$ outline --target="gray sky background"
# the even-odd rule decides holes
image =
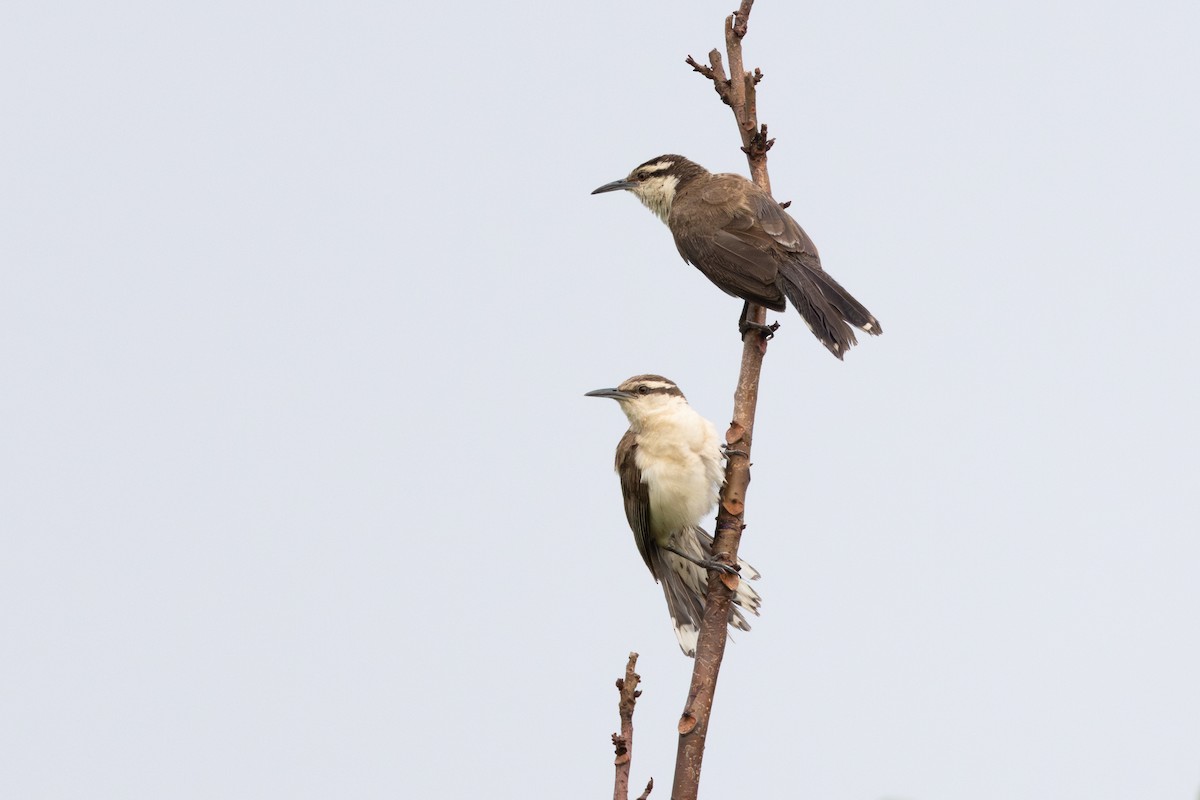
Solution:
[[[610,790],[616,678],[630,649],[642,653],[634,782],[653,774],[665,799],[690,662],[679,654],[661,597],[631,543],[610,458],[625,423],[615,405],[581,396],[645,370],[670,375],[721,429],[731,413],[739,307],[678,258],[667,231],[631,197],[587,194],[650,156],[678,151],[715,170],[745,171],[730,113],[682,60],[717,46],[730,1],[485,4],[42,2],[7,2],[0,13],[0,370],[0,796],[18,798],[602,797]],[[769,163],[774,189],[818,244],[827,268],[878,315],[886,330],[837,363],[790,312],[766,359],[743,555],[763,572],[764,616],[727,651],[706,763],[703,795],[874,800],[1195,798],[1200,787],[1200,374],[1194,349],[1200,122],[1195,2],[803,3],[760,0],[746,45],[748,65],[764,69],[759,114],[779,140]]]

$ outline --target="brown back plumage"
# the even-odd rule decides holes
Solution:
[[[739,174],[693,175],[689,181],[678,185],[668,222],[681,256],[727,293],[780,312],[786,308],[785,298],[791,301],[818,339],[839,359],[856,341],[851,325],[875,335],[882,331],[876,318],[823,270],[817,248],[805,232],[767,192]]]

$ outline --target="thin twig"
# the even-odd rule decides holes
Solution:
[[[740,7],[734,14],[737,20],[737,24],[733,28],[735,34],[739,40],[745,37],[747,31],[749,14],[754,0],[742,0]]]
[[[642,694],[638,688],[640,677],[635,671],[638,653],[630,652],[628,659],[624,677],[617,679],[616,684],[619,694],[619,714],[621,725],[621,731],[612,735],[615,754],[614,800],[627,800],[628,796],[629,777],[632,759],[633,731],[632,719],[637,698]]]
[[[702,65],[689,55],[685,60],[693,69],[708,78],[713,84],[715,90],[721,98],[722,102],[732,107],[733,103],[730,80],[725,77],[722,60],[719,51],[713,49],[709,55],[711,66]]]
[[[693,67],[693,70],[700,73],[712,81],[719,87],[724,82],[724,78],[719,78],[712,68],[708,66],[700,64],[692,56],[688,55],[684,62]]]
[[[747,119],[744,111],[746,107],[746,82],[744,78],[745,72],[743,65],[741,49],[741,37],[735,34],[735,26],[736,16],[732,15],[726,19],[725,28],[725,38],[727,51],[729,56],[731,105],[738,120],[740,127],[744,128],[752,123]]]

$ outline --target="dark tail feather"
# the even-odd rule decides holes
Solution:
[[[649,554],[655,574],[659,576],[680,647],[687,656],[694,657],[700,628],[704,612],[704,604],[707,588],[707,570],[675,554],[658,547],[652,547]],[[705,560],[712,558],[712,539],[703,529],[695,528],[674,536],[673,545],[693,557]],[[738,589],[733,598],[735,604],[757,615],[762,598],[746,581],[758,579],[759,572],[739,558],[741,573]],[[729,626],[748,631],[750,627],[738,607],[730,606]]]
[[[817,338],[840,360],[848,348],[857,343],[851,325],[873,335],[880,335],[882,329],[875,317],[822,269],[793,259],[780,269],[782,289]]]
[[[814,278],[822,285],[823,295],[841,311],[845,320],[855,327],[872,335],[878,335],[882,333],[882,329],[877,319],[858,301],[852,296],[831,276],[822,269],[810,270]]]
[[[703,594],[696,592],[685,576],[676,570],[675,563],[666,563],[667,561],[688,563],[664,550],[655,547],[651,552],[652,559],[655,563],[655,571],[659,576],[672,622],[679,644],[685,655],[694,658],[704,609]],[[701,569],[690,564],[687,565],[699,571]]]

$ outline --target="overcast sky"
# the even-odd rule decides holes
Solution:
[[[714,170],[746,171],[731,113],[682,61],[718,46],[731,1],[562,3],[9,2],[0,12],[0,796],[18,798],[604,797],[611,788],[617,678],[631,649],[641,653],[633,783],[653,775],[665,800],[691,663],[679,653],[661,596],[631,542],[610,462],[625,421],[615,404],[582,396],[644,371],[669,375],[723,431],[738,368],[737,302],[680,260],[665,228],[631,197],[588,193],[658,153],[680,152]],[[759,0],[746,42],[747,66],[763,68],[758,111],[778,141],[768,164],[775,191],[819,246],[826,268],[877,315],[886,330],[836,362],[789,311],[765,363],[742,555],[762,572],[763,616],[728,649],[714,711],[702,795],[835,800],[1109,800],[1195,798],[1200,787],[1200,371],[1196,351],[1200,8],[1194,2],[806,3]]]

